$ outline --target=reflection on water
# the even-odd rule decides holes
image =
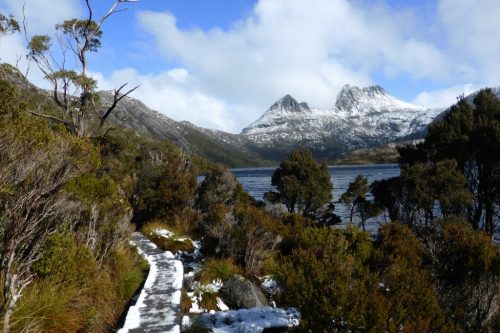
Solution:
[[[352,165],[330,166],[329,169],[333,186],[333,200],[336,202],[340,199],[341,194],[347,190],[349,184],[359,174],[366,176],[370,184],[374,181],[399,176],[400,170],[398,164],[378,164],[376,165]],[[263,200],[263,194],[268,191],[273,190],[271,183],[272,174],[274,173],[275,168],[246,168],[242,169],[231,169],[246,191],[255,198],[259,200]],[[377,231],[378,223],[385,218],[381,217],[367,222],[367,229],[371,231]],[[341,216],[345,222],[347,214],[342,204],[336,203],[336,208],[337,214]],[[371,199],[370,194],[367,199]]]

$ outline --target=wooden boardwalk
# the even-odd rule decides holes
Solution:
[[[137,247],[139,251],[148,261],[150,265],[150,271],[142,291],[135,305],[130,307],[125,322],[124,327],[117,332],[121,333],[165,333],[169,332],[176,333],[180,332],[181,315],[180,314],[180,303],[183,274],[183,267],[181,262],[175,259],[171,253],[160,250],[142,234],[137,232],[132,234],[132,241]]]

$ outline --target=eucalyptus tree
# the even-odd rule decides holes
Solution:
[[[305,216],[314,217],[319,211],[322,208],[332,200],[332,189],[333,187],[327,165],[318,163],[313,157],[312,153],[306,149],[299,149],[292,152],[288,158],[281,163],[272,176],[272,185],[276,187],[277,191],[266,192],[265,195],[266,200],[275,203],[279,202],[284,204],[289,212],[294,213],[300,213]]]
[[[0,36],[5,35],[6,35],[20,31],[20,27],[19,23],[14,17],[10,15],[6,15],[2,13],[0,13]]]
[[[360,206],[362,202],[366,200],[366,194],[369,190],[367,178],[361,175],[358,175],[353,182],[350,182],[347,190],[341,196],[340,200],[345,206],[349,214],[349,224],[352,224],[354,215]]]
[[[455,160],[459,170],[465,177],[467,189],[472,194],[473,202],[467,209],[467,216],[474,229],[481,229],[491,234],[493,233],[500,220],[500,100],[491,89],[483,89],[476,94],[474,98],[461,97],[458,101],[442,119],[435,122],[430,125],[424,142],[414,147],[406,147],[400,150],[401,157],[400,164],[433,163],[445,160]]]
[[[88,70],[88,62],[90,54],[98,51],[101,46],[102,30],[103,24],[112,16],[126,9],[120,7],[122,3],[136,2],[139,0],[116,0],[107,12],[99,18],[95,19],[94,11],[89,0],[85,0],[87,16],[83,19],[75,18],[69,19],[55,26],[56,34],[56,46],[48,35],[34,35],[29,40],[28,47],[29,51],[28,58],[35,62],[52,86],[52,98],[59,108],[55,114],[47,113],[41,110],[30,110],[31,114],[63,124],[68,130],[79,138],[105,135],[109,129],[105,129],[105,122],[121,100],[134,91],[137,87],[126,90],[126,83],[114,90],[112,101],[104,105],[96,92],[97,81],[90,76]]]

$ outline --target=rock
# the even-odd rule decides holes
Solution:
[[[239,309],[244,308],[263,307],[268,305],[267,299],[258,287],[250,281],[240,276],[237,276],[225,283],[220,292],[224,300],[228,306]]]

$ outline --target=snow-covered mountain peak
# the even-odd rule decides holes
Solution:
[[[423,111],[427,108],[401,101],[388,93],[381,87],[377,85],[361,88],[347,84],[341,90],[337,97],[335,107],[338,111],[357,115],[366,114],[372,112],[390,112],[404,110]]]
[[[276,102],[270,107],[269,111],[275,111],[294,112],[298,113],[299,112],[310,111],[310,109],[307,103],[303,102],[302,103],[298,103],[291,95],[287,94],[287,95],[283,97]]]
[[[374,85],[366,87],[360,87],[353,85],[349,84],[345,84],[339,93],[337,98],[349,98],[358,99],[362,96],[366,96],[373,97],[380,94],[388,94],[382,87],[378,85]]]
[[[288,94],[275,103],[256,121],[243,130],[243,135],[255,143],[264,145],[274,142],[283,144],[308,141],[317,144],[332,140],[339,142],[348,147],[355,147],[369,145],[375,142],[385,142],[410,135],[423,130],[443,109],[431,109],[411,104],[400,100],[392,96],[381,87],[376,85],[362,88],[350,85],[345,85],[338,95],[335,106],[330,109],[321,109],[311,108],[305,103],[299,103]]]

